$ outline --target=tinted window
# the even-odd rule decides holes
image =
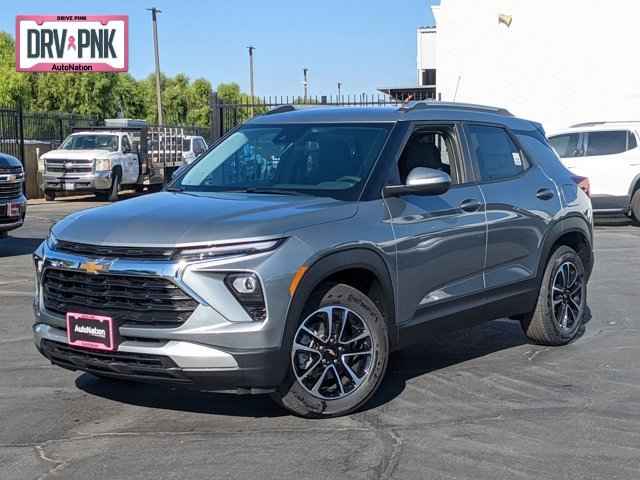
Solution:
[[[175,184],[189,191],[258,191],[255,193],[266,193],[270,190],[278,193],[297,192],[310,195],[326,196],[353,201],[360,193],[372,167],[382,148],[391,128],[389,125],[376,124],[292,125],[245,126],[231,135],[200,159]]]
[[[473,125],[468,128],[471,151],[475,153],[482,181],[490,181],[514,177],[523,172],[526,168],[525,160],[519,150],[511,139],[506,130],[496,127]]]
[[[123,138],[122,136],[122,149],[124,153],[128,153],[131,152],[131,147],[128,137],[124,136]]]
[[[628,132],[628,143],[627,150],[629,150],[633,149],[637,147],[637,143],[636,138],[634,133],[630,132]]]
[[[627,131],[603,131],[599,132],[587,132],[587,148],[586,155],[589,156],[608,155],[621,153],[626,151],[627,147]]]
[[[571,134],[560,135],[549,138],[549,142],[560,158],[569,158],[583,155],[580,146],[580,133],[573,133]]]

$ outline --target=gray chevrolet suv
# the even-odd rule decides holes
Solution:
[[[520,321],[530,340],[545,345],[565,345],[581,333],[586,315],[586,286],[593,264],[591,202],[547,143],[542,127],[496,108],[446,103],[416,103],[397,108],[280,108],[250,121],[225,137],[177,175],[165,191],[74,214],[57,223],[35,254],[37,277],[34,335],[37,349],[55,365],[104,377],[177,384],[208,391],[271,394],[281,405],[301,416],[323,417],[347,414],[362,406],[382,384],[390,353],[430,335],[506,316]]]

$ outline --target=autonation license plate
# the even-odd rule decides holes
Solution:
[[[116,343],[114,323],[111,317],[100,316],[69,312],[66,316],[68,341],[70,345],[85,348],[113,351],[116,349]]]

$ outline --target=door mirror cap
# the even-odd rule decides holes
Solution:
[[[383,192],[385,197],[399,196],[404,194],[427,195],[440,195],[448,191],[451,185],[451,178],[447,173],[440,170],[423,167],[416,167],[409,172],[405,185],[401,185],[385,186]]]

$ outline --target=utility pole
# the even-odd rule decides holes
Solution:
[[[307,103],[308,97],[308,68],[303,68],[304,82],[303,81],[304,89],[304,103]]]
[[[249,55],[250,75],[250,89],[251,101],[250,114],[253,118],[254,103],[255,103],[254,97],[255,95],[254,86],[254,70],[253,53],[256,47],[252,46],[248,46]]]
[[[159,52],[157,30],[157,14],[162,12],[155,7],[146,9],[152,12],[153,33],[153,37],[155,54],[155,68],[156,86],[157,108],[157,116],[159,125],[163,125],[162,105],[161,98],[160,73]]]
[[[337,83],[338,95],[338,103],[342,102],[341,101],[341,90],[342,84],[339,80]]]

